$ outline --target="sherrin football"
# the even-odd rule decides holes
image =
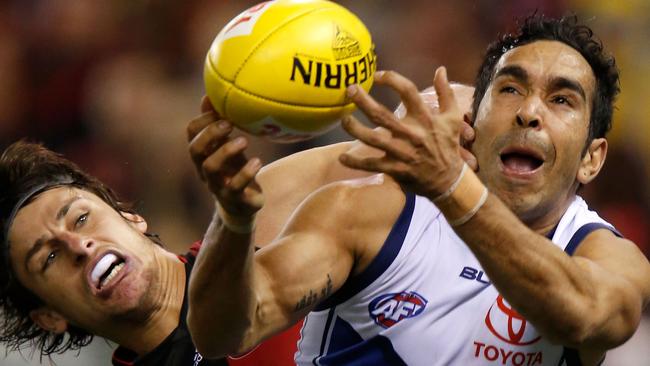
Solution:
[[[264,2],[250,8],[232,19],[217,35],[205,57],[204,78],[207,95],[219,114],[247,132],[278,142],[292,142],[308,139],[323,133],[334,127],[341,117],[352,112],[355,106],[346,99],[345,90],[348,85],[359,84],[366,90],[370,90],[376,68],[376,58],[370,34],[363,23],[352,13],[340,5],[324,0],[279,0]]]

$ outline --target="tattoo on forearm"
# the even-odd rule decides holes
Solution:
[[[299,311],[317,303],[328,297],[332,291],[332,280],[330,274],[327,274],[327,282],[325,286],[320,291],[320,297],[318,293],[319,292],[315,292],[310,288],[309,293],[305,294],[301,299],[296,305],[294,311]]]

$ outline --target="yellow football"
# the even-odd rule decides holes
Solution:
[[[220,115],[251,134],[263,136],[278,142],[292,142],[308,139],[328,131],[345,115],[351,113],[355,107],[345,96],[346,86],[359,83],[365,90],[370,90],[376,68],[376,58],[370,34],[364,24],[353,14],[342,6],[326,0],[278,0],[259,3],[235,17],[217,35],[206,56],[204,74],[206,92],[212,104]]]

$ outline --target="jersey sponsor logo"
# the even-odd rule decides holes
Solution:
[[[460,275],[458,276],[469,280],[474,280],[483,284],[490,285],[491,283],[489,279],[487,277],[482,270],[480,270],[467,266],[465,266],[461,271]]]
[[[402,292],[398,293],[392,293],[381,295],[372,300],[369,305],[369,312],[370,316],[376,323],[384,328],[389,328],[401,321],[405,319],[414,317],[422,313],[426,306],[427,300],[423,297],[415,292]]]
[[[511,350],[507,350],[496,346],[474,341],[475,351],[474,355],[477,359],[481,357],[488,361],[503,365],[524,366],[531,366],[542,365],[543,361],[542,352],[516,352]]]
[[[490,308],[485,318],[485,323],[491,333],[501,340],[515,346],[525,346],[538,342],[541,338],[533,327],[516,311],[499,295],[494,303]]]

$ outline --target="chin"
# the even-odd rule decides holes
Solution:
[[[153,293],[153,286],[149,280],[148,276],[140,276],[137,282],[134,281],[116,291],[110,300],[107,304],[108,310],[114,318],[119,319],[133,321],[141,321],[146,320],[149,316],[156,308]]]
[[[541,198],[539,193],[530,193],[530,187],[515,187],[514,189],[506,190],[491,190],[491,192],[501,199],[502,202],[518,217],[525,222],[537,216],[538,211],[541,209]]]

